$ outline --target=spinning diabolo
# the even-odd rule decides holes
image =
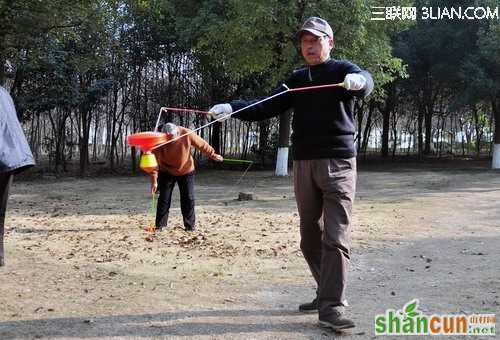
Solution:
[[[143,153],[140,160],[140,168],[147,173],[151,173],[158,170],[158,164],[155,155],[150,151],[153,149],[167,142],[168,138],[166,133],[158,132],[140,132],[128,136],[127,141],[130,146],[135,146],[140,148]]]

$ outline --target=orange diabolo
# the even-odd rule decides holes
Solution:
[[[144,172],[150,173],[158,170],[158,164],[155,155],[150,151],[161,144],[165,143],[168,139],[166,133],[156,132],[140,132],[128,136],[127,141],[130,146],[135,146],[140,148],[143,153],[140,160],[140,167]]]

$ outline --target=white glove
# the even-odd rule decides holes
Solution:
[[[227,103],[222,103],[224,104],[218,104],[212,107],[209,111],[209,116],[213,118],[214,120],[218,120],[221,122],[229,118],[229,116],[227,116],[233,112],[231,105]]]
[[[360,90],[364,88],[366,84],[366,80],[364,76],[360,74],[352,73],[346,75],[344,81],[345,88],[348,90],[355,91]]]

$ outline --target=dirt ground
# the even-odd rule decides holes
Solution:
[[[360,166],[354,214],[353,253],[348,284],[349,314],[358,326],[352,331],[336,334],[317,326],[317,315],[297,313],[297,305],[313,299],[316,287],[299,249],[298,219],[291,178],[277,178],[267,171],[249,172],[241,179],[243,172],[210,170],[198,173],[196,181],[198,230],[189,234],[182,229],[177,189],[174,196],[169,229],[150,237],[141,229],[152,222],[148,179],[144,176],[128,177],[41,179],[34,181],[16,181],[12,187],[6,224],[6,266],[0,269],[0,339],[42,338],[53,339],[100,338],[293,339],[375,339],[373,317],[389,308],[398,309],[413,298],[420,298],[420,310],[429,313],[498,313],[500,302],[500,173],[481,167],[464,167],[386,166]],[[238,191],[254,192],[254,201],[237,201]]]

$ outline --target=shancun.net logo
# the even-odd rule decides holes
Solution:
[[[475,314],[467,315],[463,314],[451,315],[427,315],[418,310],[419,299],[415,299],[405,304],[401,310],[388,309],[384,314],[379,314],[375,316],[375,335],[470,335],[495,336],[496,318],[495,314]]]

